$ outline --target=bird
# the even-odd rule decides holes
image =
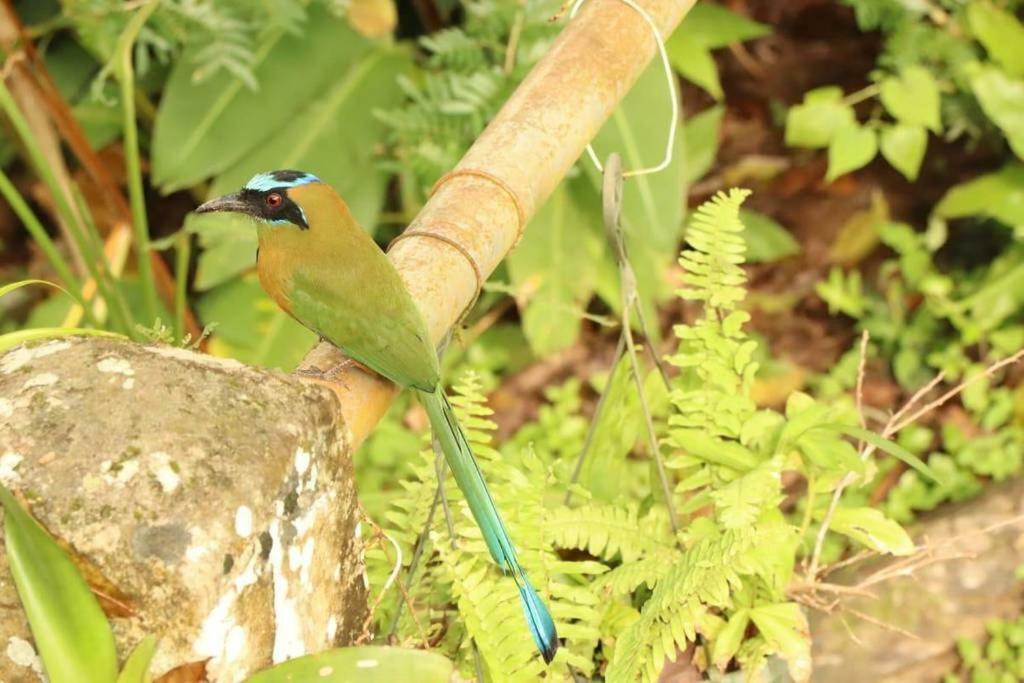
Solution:
[[[514,579],[532,638],[545,662],[550,664],[559,645],[554,621],[517,558],[517,552],[442,385],[437,351],[430,341],[424,318],[393,264],[369,234],[360,226],[337,191],[310,172],[279,170],[256,174],[240,190],[202,203],[195,213],[231,212],[252,218],[258,235],[257,268],[260,284],[284,311],[360,364],[400,386],[413,389],[427,412],[431,428],[496,564]]]

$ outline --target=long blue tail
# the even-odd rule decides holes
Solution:
[[[552,660],[559,645],[558,638],[552,617],[519,563],[511,539],[495,505],[463,431],[440,384],[433,392],[420,392],[421,400],[428,414],[433,432],[439,443],[460,489],[464,495],[495,562],[504,570],[511,574],[518,587],[525,616],[533,638],[546,663]]]

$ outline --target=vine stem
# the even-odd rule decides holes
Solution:
[[[628,354],[630,361],[630,370],[636,389],[640,406],[645,422],[646,437],[656,468],[673,533],[679,532],[672,496],[671,486],[661,453],[659,441],[647,400],[638,353],[632,331],[630,310],[635,307],[642,330],[646,338],[650,339],[649,329],[639,300],[635,274],[628,257],[620,221],[621,213],[623,176],[621,157],[613,152],[602,167],[604,179],[602,190],[603,219],[607,237],[614,247],[619,268],[622,315],[620,336],[612,368],[617,368],[624,354]],[[570,484],[577,481],[591,446],[608,391],[607,386],[599,400],[582,449],[575,465]],[[648,350],[665,386],[669,388],[668,373],[648,343]],[[566,494],[565,503],[570,502],[571,488]]]
[[[136,261],[143,292],[148,324],[153,324],[159,314],[158,296],[155,277],[151,260],[151,250],[142,179],[135,105],[135,83],[132,59],[132,50],[135,40],[145,23],[158,6],[160,0],[152,0],[137,11],[120,37],[117,49],[117,66],[113,69],[120,84],[123,112],[124,146],[130,206],[135,236]]]

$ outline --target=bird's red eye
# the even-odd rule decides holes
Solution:
[[[272,209],[276,209],[281,207],[283,203],[283,197],[278,193],[271,193],[267,195],[265,200],[268,207]]]

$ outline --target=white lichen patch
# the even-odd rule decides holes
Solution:
[[[253,515],[252,511],[248,506],[242,505],[236,510],[235,519],[235,531],[237,535],[243,538],[247,538],[253,533]]]
[[[9,487],[15,486],[20,480],[20,474],[16,470],[25,458],[20,454],[12,451],[8,451],[0,456],[0,482]]]
[[[334,640],[337,634],[338,627],[338,623],[337,619],[335,615],[331,615],[328,621],[326,635],[329,643],[333,643]]]
[[[9,399],[5,398],[0,398],[0,418],[8,418],[12,416],[14,411],[14,404]]]
[[[216,357],[197,353],[182,348],[163,346],[146,346],[144,350],[159,356],[216,368],[232,370],[241,369],[247,369],[247,366],[236,360]]]
[[[210,659],[209,668],[211,674],[219,669],[230,669],[232,665],[245,657],[248,637],[244,627],[237,622],[234,608],[240,597],[246,589],[257,584],[264,567],[263,561],[257,551],[253,549],[243,569],[227,587],[201,625],[199,635],[193,643],[193,651],[199,656]]]
[[[133,377],[129,377],[124,380],[122,384],[122,389],[129,390],[133,388],[135,383],[135,379]]]
[[[186,550],[185,557],[188,562],[193,563],[203,560],[209,553],[209,549],[202,545],[193,545]]]
[[[284,565],[285,552],[281,531],[281,519],[274,519],[271,523],[269,531],[272,539],[272,547],[270,555],[270,561],[273,574],[273,603],[275,623],[274,643],[272,653],[272,662],[276,664],[306,654],[307,650],[303,635],[303,621],[298,608],[298,600],[289,594],[289,582]]]
[[[365,669],[374,668],[379,666],[379,660],[371,659],[362,659],[358,660],[356,664],[357,668]]]
[[[181,485],[181,477],[172,465],[170,454],[160,451],[150,453],[149,458],[148,467],[150,472],[156,479],[164,493],[170,494],[176,491]]]
[[[19,347],[0,358],[0,371],[4,374],[10,374],[22,368],[33,360],[48,356],[63,350],[70,348],[71,344],[66,341],[52,341],[33,347]]]
[[[309,467],[312,457],[310,453],[301,447],[296,450],[294,465],[295,463],[295,468],[300,477],[304,475]]]
[[[97,363],[97,368],[100,372],[123,375],[127,377],[135,376],[135,372],[128,360],[117,356],[110,356],[102,359]]]
[[[22,390],[41,387],[51,386],[55,384],[59,381],[59,377],[55,374],[51,372],[45,372],[32,376],[23,383]]]
[[[228,632],[226,641],[225,654],[228,661],[239,661],[245,652],[247,637],[245,629],[239,625],[234,625]]]
[[[318,671],[318,675],[323,678],[326,678],[334,673],[333,667],[329,666],[322,666]]]
[[[40,659],[37,654],[32,645],[26,640],[16,636],[11,636],[8,640],[8,644],[6,648],[6,655],[15,665],[32,669],[32,670],[41,675],[43,670]]]

